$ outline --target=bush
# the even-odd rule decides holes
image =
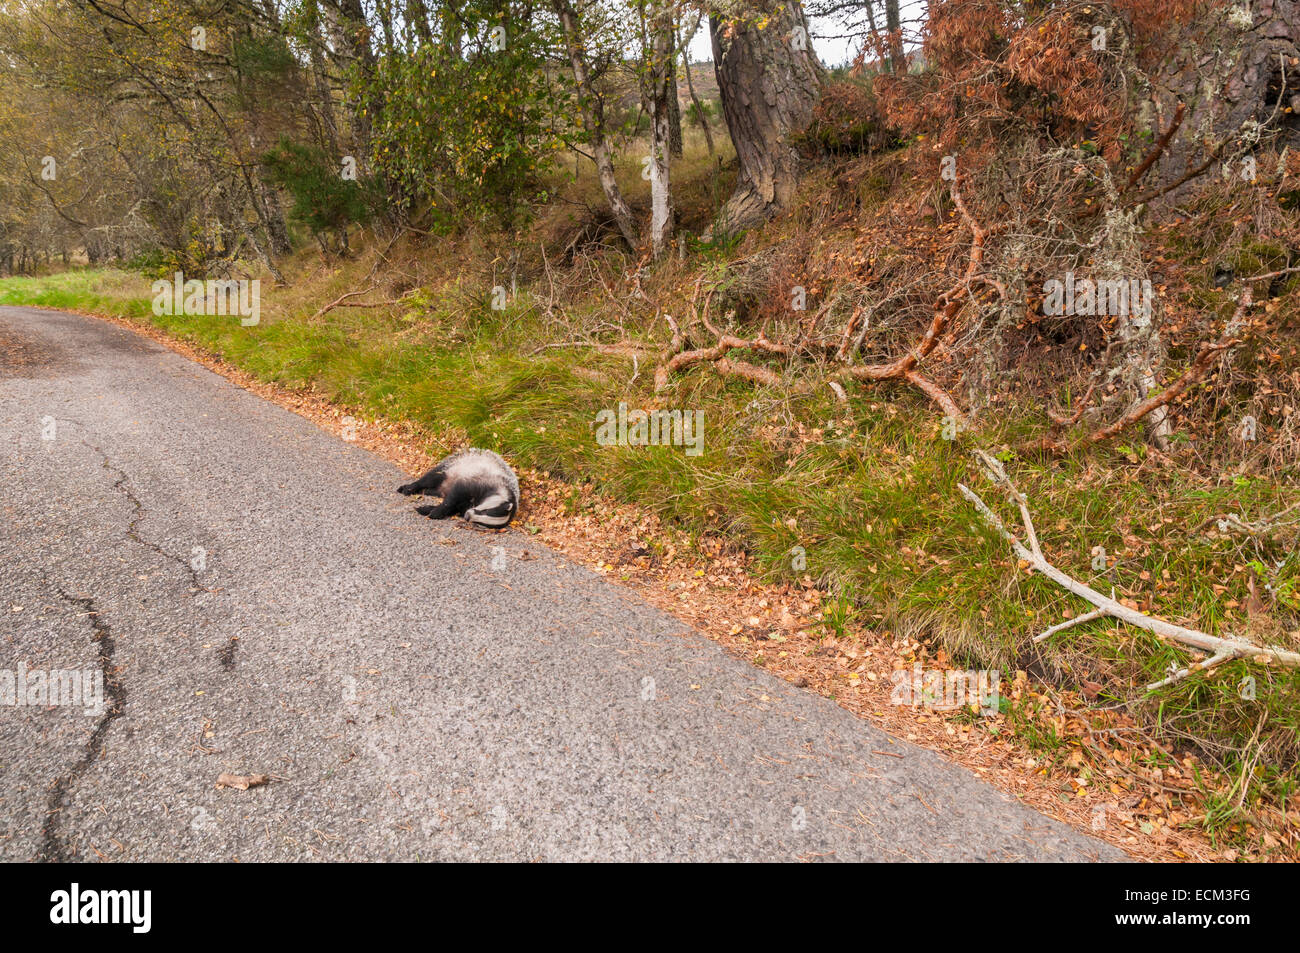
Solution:
[[[887,126],[867,81],[850,79],[831,82],[826,86],[814,112],[812,121],[802,137],[803,142],[821,151],[833,154],[846,154],[876,151],[896,145],[897,137]]]
[[[524,33],[510,36],[505,49],[485,48],[460,54],[441,45],[424,45],[408,57],[382,62],[375,78],[384,107],[374,129],[373,155],[377,167],[400,196],[396,201],[406,213],[426,214],[435,227],[452,227],[482,219],[506,228],[518,223],[530,204],[542,198],[541,175],[560,144],[552,122],[553,89],[547,78],[540,37]],[[494,20],[484,19],[477,24],[478,32],[488,36]]]
[[[321,150],[283,139],[261,159],[274,183],[289,192],[293,200],[290,216],[308,227],[315,236],[332,231],[338,233],[346,246],[346,230],[349,225],[369,222],[383,205],[382,192],[375,180],[358,175],[356,179],[343,179],[341,168]]]

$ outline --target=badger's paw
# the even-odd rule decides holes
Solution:
[[[417,489],[415,483],[408,483],[398,486],[397,492],[404,495],[412,495],[416,493]]]
[[[442,514],[438,512],[438,506],[433,504],[419,506],[415,510],[416,513],[423,516],[435,518],[442,518]]]

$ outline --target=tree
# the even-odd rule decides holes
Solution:
[[[517,225],[546,191],[542,176],[560,142],[553,118],[555,85],[545,70],[545,58],[556,42],[553,21],[531,20],[527,9],[511,12],[495,0],[460,3],[455,22],[465,31],[459,53],[448,35],[433,44],[422,43],[409,54],[378,63],[373,98],[383,102],[372,136],[375,171],[383,177],[402,211],[439,229],[452,229],[474,221],[489,221],[498,226]]]
[[[890,71],[896,74],[905,72],[907,67],[903,44],[899,0],[885,0],[887,37],[889,55]]]
[[[726,234],[754,225],[787,207],[797,186],[799,158],[790,137],[809,123],[825,74],[808,41],[806,22],[798,0],[785,0],[769,7],[760,0],[733,16],[710,16],[715,67],[724,116],[732,137],[740,167],[735,191],[721,212],[716,228]]]
[[[676,101],[674,37],[675,33],[675,4],[668,0],[653,0],[645,20],[646,80],[647,84],[646,97],[652,123],[650,167],[651,195],[651,212],[650,235],[652,253],[656,259],[662,257],[672,236],[674,220],[671,196],[670,161],[672,150],[672,106]]]
[[[684,34],[684,39],[678,45],[682,55],[684,73],[692,105],[691,118],[698,123],[704,134],[709,155],[713,156],[716,150],[707,114],[696,93],[691,72],[689,46],[699,28],[702,18],[702,12],[697,12],[691,26]]]
[[[672,158],[681,158],[683,154],[683,139],[681,114],[676,76],[676,58],[678,51],[676,27],[668,38],[670,47],[669,62],[669,71],[670,91],[668,101],[670,133],[670,154]]]
[[[582,18],[573,0],[553,0],[553,8],[560,22],[575,83],[578,111],[587,144],[591,147],[599,181],[617,227],[629,249],[635,251],[639,244],[634,218],[617,182],[607,137],[603,98],[595,88],[590,46]]]

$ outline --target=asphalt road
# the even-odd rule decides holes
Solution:
[[[1034,812],[937,756],[893,738],[829,702],[728,656],[704,637],[513,529],[500,535],[421,518],[394,489],[405,477],[395,467],[144,338],[95,319],[27,308],[0,308],[0,672],[101,671],[106,702],[102,713],[64,705],[0,705],[0,858],[7,860],[1086,860],[1123,858],[1122,852]],[[214,786],[220,773],[270,775],[270,783],[247,791]]]

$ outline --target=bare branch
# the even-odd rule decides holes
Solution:
[[[1033,569],[1068,591],[1092,604],[1101,613],[1089,614],[1089,618],[1111,616],[1167,639],[1226,658],[1263,658],[1291,667],[1300,666],[1300,653],[1274,646],[1263,646],[1235,637],[1223,638],[1171,623],[1129,607],[1114,598],[1106,596],[1055,567],[1039,552],[1026,546],[1005,525],[980,496],[963,484],[958,483],[959,492],[971,503],[990,526],[1009,543],[1015,554]],[[985,468],[988,478],[1001,488],[1019,506],[1027,535],[1034,539],[1032,521],[1023,497],[994,457],[978,449],[975,454]],[[1040,641],[1052,633],[1068,626],[1060,626],[1044,633],[1034,641]],[[1167,684],[1167,680],[1147,687],[1152,688]],[[1068,624],[1084,621],[1082,616]]]

